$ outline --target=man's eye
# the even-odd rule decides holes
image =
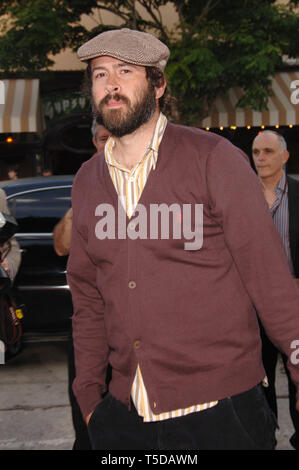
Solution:
[[[104,77],[105,73],[104,75],[104,72],[98,72],[94,74],[94,78],[100,78]]]

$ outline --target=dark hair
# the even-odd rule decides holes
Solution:
[[[156,67],[146,66],[146,76],[149,82],[155,87],[161,87],[164,83],[166,81],[165,76],[161,70]],[[91,61],[89,61],[86,69],[85,70],[84,78],[82,86],[82,92],[88,97],[91,102],[92,100],[92,78]],[[168,89],[166,85],[166,87],[163,96],[159,98],[159,107],[162,112],[169,103],[170,99],[170,94]]]
[[[155,87],[161,87],[166,81],[166,80],[165,76],[161,70],[156,67],[148,67],[147,65],[146,70],[146,76],[149,82]],[[170,98],[170,94],[167,85],[164,92],[164,93],[159,99],[159,107],[162,112],[166,106],[167,105]]]
[[[8,166],[7,170],[8,172],[13,171],[17,173],[18,173],[18,166]]]

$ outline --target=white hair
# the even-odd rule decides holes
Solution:
[[[271,130],[266,130],[257,135],[271,134],[277,137],[278,140],[280,145],[281,151],[287,151],[287,145],[286,141],[282,135],[275,131]]]

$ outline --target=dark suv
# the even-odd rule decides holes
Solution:
[[[26,307],[23,323],[24,334],[41,333],[63,333],[69,330],[72,311],[71,295],[66,280],[66,267],[67,257],[59,257],[55,252],[53,246],[53,229],[71,205],[71,191],[73,179],[73,175],[61,176],[37,177],[0,182],[0,187],[6,192],[8,204],[11,213],[17,220],[19,227],[16,236],[22,250],[22,262],[14,283],[15,287]]]

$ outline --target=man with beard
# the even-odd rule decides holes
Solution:
[[[299,370],[294,359],[294,340],[299,337],[298,303],[299,295],[286,263],[281,242],[269,215],[259,183],[245,155],[222,137],[193,128],[171,124],[162,112],[166,89],[164,71],[169,55],[169,49],[151,34],[126,29],[103,32],[78,49],[79,58],[86,62],[94,115],[100,117],[111,134],[102,153],[83,164],[75,179],[72,196],[73,224],[71,247],[67,270],[74,306],[73,324],[76,368],[75,393],[86,421],[93,449],[102,450],[125,449],[160,450],[173,449],[273,449],[275,442],[275,423],[261,385],[264,377],[257,311],[268,333],[289,358],[289,368],[295,383],[299,385]],[[203,233],[203,245],[195,249],[185,242],[199,233]],[[112,369],[112,377],[106,394],[105,377],[108,362]]]

